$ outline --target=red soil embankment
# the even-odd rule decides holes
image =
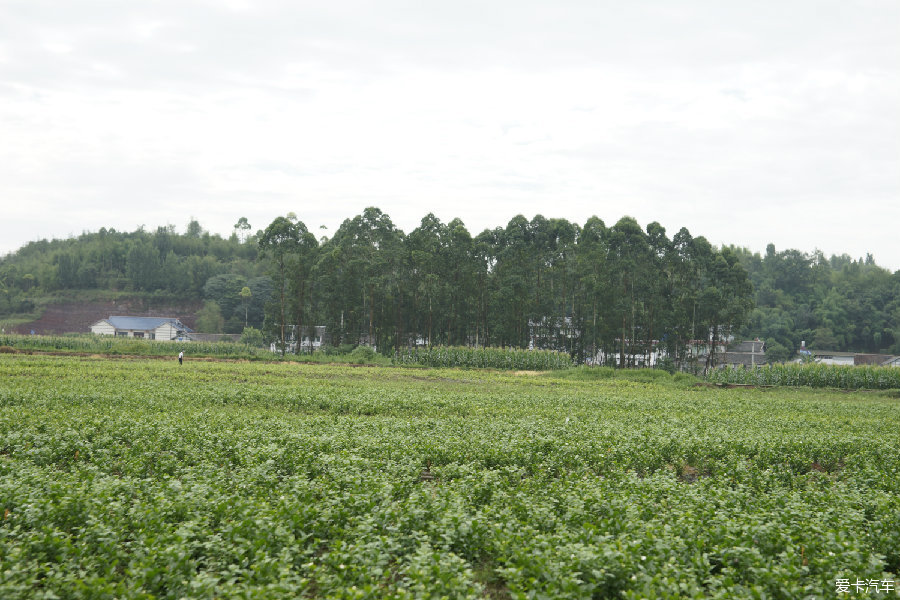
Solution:
[[[67,333],[90,333],[90,326],[100,320],[114,315],[143,316],[176,317],[187,326],[193,328],[195,321],[195,314],[200,307],[198,303],[187,303],[179,305],[169,305],[153,306],[142,300],[122,300],[118,301],[73,303],[60,303],[47,306],[40,318],[32,322],[14,327],[11,331],[15,333],[28,334],[33,330],[36,335],[57,335]]]

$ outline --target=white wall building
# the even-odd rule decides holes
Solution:
[[[112,335],[118,337],[127,337],[157,340],[173,340],[188,341],[187,334],[192,331],[174,317],[145,317],[123,316],[110,316],[91,325],[91,332],[98,335]]]
[[[850,352],[826,351],[811,350],[812,354],[816,363],[835,365],[854,365],[856,353]]]

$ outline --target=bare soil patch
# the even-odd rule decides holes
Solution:
[[[141,299],[101,302],[65,303],[48,305],[39,319],[12,328],[13,333],[28,334],[33,330],[38,335],[58,335],[68,333],[90,333],[90,326],[100,320],[114,315],[176,317],[189,327],[194,327],[195,313],[199,307],[196,303],[186,303],[182,305],[163,305],[155,306]]]

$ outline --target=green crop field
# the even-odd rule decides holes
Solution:
[[[802,389],[710,389],[671,380],[578,379],[566,371],[536,375],[442,369],[379,368],[251,362],[173,361],[2,354],[0,362],[0,598],[764,598],[895,597],[900,579],[900,400],[891,392],[845,392]]]
[[[736,368],[725,368],[712,370],[705,379],[710,382],[727,384],[732,383],[740,384],[849,389],[887,389],[900,390],[900,367],[812,364],[773,364],[750,369]]]

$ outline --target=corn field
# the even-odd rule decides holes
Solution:
[[[720,383],[806,387],[822,388],[857,389],[891,389],[900,388],[900,369],[892,367],[830,365],[818,364],[785,364],[783,365],[768,365],[754,369],[723,369],[710,372],[705,380],[715,383]]]
[[[415,364],[434,367],[486,368],[508,370],[553,370],[573,367],[572,359],[566,353],[542,350],[527,350],[512,348],[481,348],[436,346],[429,348],[408,349],[394,356],[394,364]]]
[[[235,342],[189,342],[154,340],[87,335],[70,336],[16,335],[0,335],[0,347],[9,347],[20,350],[31,350],[49,352],[78,352],[98,354],[156,356],[175,356],[182,348],[189,356],[200,356],[242,358],[272,358],[273,354],[269,350]]]

